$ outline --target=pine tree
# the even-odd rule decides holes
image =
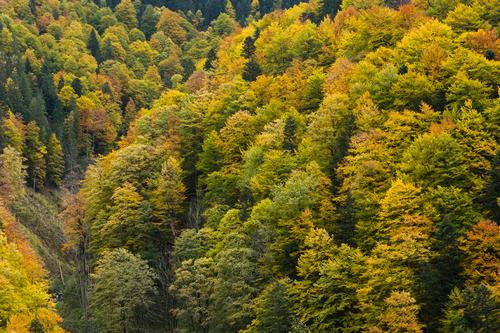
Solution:
[[[78,110],[73,110],[75,111],[71,111],[64,121],[63,128],[62,145],[65,159],[65,163],[68,169],[71,170],[75,167],[78,160],[80,139],[80,116]]]
[[[335,17],[341,6],[341,0],[319,0],[319,10],[320,18],[322,18],[328,15],[329,17],[333,19]]]
[[[62,148],[60,143],[55,134],[53,133],[50,138],[49,143],[47,149],[47,179],[51,184],[56,186],[60,186],[62,177],[64,170],[64,158]]]
[[[261,13],[260,10],[260,4],[259,0],[252,0],[251,3],[250,15],[255,19],[257,19],[259,18]]]
[[[41,127],[42,133],[46,133],[50,132],[48,127],[47,116],[50,121],[50,124],[57,134],[63,123],[62,105],[58,97],[51,70],[50,65],[46,60],[43,64],[41,74],[39,77],[39,83],[41,94],[43,97],[42,102],[40,96],[36,97],[40,100],[36,102],[38,107],[41,108],[41,104],[44,103],[44,109],[40,109],[40,114],[36,120],[40,127]],[[45,110],[47,114],[46,118],[45,114]],[[45,126],[46,130],[43,130]]]
[[[34,188],[32,189],[37,189],[42,188],[45,181],[46,172],[45,157],[47,151],[45,146],[40,139],[40,130],[34,121],[28,123],[26,128],[25,145],[23,153],[24,157],[26,160],[28,176],[28,184]]]

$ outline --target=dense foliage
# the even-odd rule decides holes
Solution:
[[[0,2],[0,144],[2,148],[0,190],[4,193],[5,215],[28,193],[65,193],[62,214],[65,220],[65,259],[74,267],[57,288],[63,294],[57,305],[64,329],[75,332],[492,332],[499,328],[500,210],[500,99],[500,45],[497,29],[500,19],[499,0],[412,1],[368,0],[256,1],[199,0],[187,1],[16,1]],[[10,222],[0,224],[0,277],[13,286],[0,291],[0,331],[28,324],[31,331],[57,332],[60,319],[47,299],[45,274],[29,271],[23,263],[27,242],[8,238]],[[74,183],[86,170],[80,187]],[[2,307],[3,298],[15,305]]]

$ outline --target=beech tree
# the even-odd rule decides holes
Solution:
[[[146,262],[140,258],[123,249],[118,249],[104,253],[98,261],[95,272],[92,276],[94,283],[91,292],[90,304],[92,317],[100,329],[112,332],[131,332],[138,329],[144,329],[146,324],[143,319],[150,309],[151,297],[156,291],[154,283],[156,275],[148,266]]]

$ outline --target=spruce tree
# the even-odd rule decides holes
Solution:
[[[100,47],[96,31],[92,29],[89,36],[87,43],[87,47],[90,51],[92,55],[96,60],[98,62],[100,62],[101,58]]]
[[[297,124],[295,119],[291,116],[288,116],[285,122],[284,133],[283,149],[290,151],[288,152],[294,152],[297,147],[296,138]]]
[[[47,146],[47,179],[51,184],[56,186],[60,186],[62,177],[64,170],[64,158],[61,144],[54,133],[50,137],[48,148]]]
[[[78,77],[72,81],[71,86],[77,95],[80,96],[83,94],[83,89],[81,81]]]
[[[215,48],[211,48],[208,53],[206,59],[204,66],[204,69],[208,71],[214,68],[214,63],[217,58],[216,50]]]
[[[261,75],[262,71],[260,66],[255,58],[256,57],[251,57],[245,64],[243,69],[242,78],[246,81],[250,82],[255,81],[258,76]]]
[[[256,49],[255,45],[255,41],[253,37],[251,36],[247,36],[244,41],[243,43],[242,56],[248,59],[252,57],[255,53]]]
[[[141,31],[145,34],[146,38],[148,39],[153,35],[156,30],[156,25],[158,22],[160,14],[158,10],[154,7],[150,5],[147,5],[143,13],[142,14],[140,21],[140,27]]]
[[[35,190],[43,187],[45,179],[46,173],[45,156],[47,151],[45,146],[40,139],[40,130],[35,122],[32,121],[28,123],[26,130],[25,143],[23,155],[26,160],[28,176],[28,184],[34,188]]]

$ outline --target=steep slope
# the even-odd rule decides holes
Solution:
[[[16,327],[58,332],[58,324],[72,332],[494,332],[498,326],[499,201],[500,53],[497,27],[500,19],[499,0],[445,1],[320,0],[308,1],[169,1],[164,9],[159,1],[100,1],[7,2],[0,4],[0,99],[1,192],[5,195],[0,241],[5,265],[0,277],[9,283],[8,307],[0,309],[0,331]],[[63,293],[56,306],[65,321],[61,322],[48,298],[46,275],[32,249],[39,253],[52,277],[52,291]]]
[[[88,171],[80,194],[87,260],[107,258],[121,247],[145,259],[158,275],[156,296],[150,296],[151,303],[138,305],[150,321],[146,324],[133,317],[125,322],[139,330],[155,331],[154,311],[167,309],[164,326],[184,332],[351,332],[450,331],[460,326],[473,330],[494,328],[498,278],[487,262],[498,260],[498,227],[497,223],[484,221],[497,219],[497,178],[499,107],[498,100],[499,67],[495,4],[478,0],[468,5],[457,3],[446,8],[417,1],[412,4],[381,6],[382,1],[345,1],[337,17],[318,20],[318,2],[301,4],[283,12],[273,12],[223,40],[216,53],[209,54],[205,68],[167,92],[148,109],[140,111],[117,150],[97,161]],[[463,304],[462,297],[485,301],[486,309]],[[90,316],[101,316],[90,292]],[[491,244],[494,260],[485,252],[471,249]]]

